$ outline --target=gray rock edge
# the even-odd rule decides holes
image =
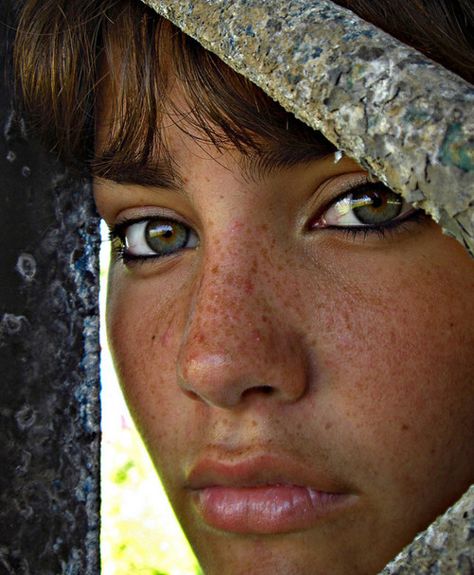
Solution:
[[[474,535],[474,485],[472,485],[464,495],[450,509],[431,524],[428,529],[421,533],[391,562],[384,569],[380,575],[406,575],[411,574],[428,575],[472,575],[474,571],[474,553],[473,549]]]

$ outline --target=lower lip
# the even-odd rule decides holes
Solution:
[[[197,492],[198,497],[197,501],[198,509],[205,522],[212,527],[229,532],[252,534],[272,534],[289,532],[307,529],[348,501],[349,495],[320,492],[306,487],[290,485],[270,485],[268,486],[242,487],[232,487],[214,486],[201,489]]]

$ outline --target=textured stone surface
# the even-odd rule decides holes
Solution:
[[[2,84],[0,95],[0,220],[0,438],[0,575],[96,575],[99,571],[99,465],[98,280],[98,222],[92,206],[89,183],[72,178],[29,137],[24,123],[11,106],[9,90]],[[1,0],[0,5],[0,31],[2,48],[8,43],[17,2]],[[4,70],[6,62],[0,61],[0,69]]]
[[[392,562],[382,571],[381,575],[448,575],[472,575],[474,571],[474,484],[460,500],[424,532],[418,535],[412,543]]]
[[[324,0],[156,0],[143,0],[149,5],[169,19],[236,70],[246,76],[287,109],[309,125],[320,131],[333,143],[410,201],[417,203],[437,220],[446,232],[458,239],[474,254],[474,89],[470,84],[346,10]]]

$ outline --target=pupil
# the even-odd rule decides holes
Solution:
[[[376,193],[373,193],[372,206],[374,208],[380,208],[383,204],[384,203],[382,198],[381,198],[380,194]]]
[[[353,199],[355,206],[353,209],[353,213],[360,222],[366,225],[378,225],[387,223],[394,219],[401,213],[403,205],[403,201],[401,197],[379,183],[365,187],[355,194],[353,194]],[[372,189],[376,186],[382,189]]]
[[[146,240],[149,247],[158,254],[165,255],[173,253],[183,248],[186,244],[188,235],[186,227],[182,224],[175,222],[164,221],[160,219],[151,221],[147,226],[146,231]]]

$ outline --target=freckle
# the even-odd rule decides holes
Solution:
[[[152,335],[151,340],[154,341],[155,341],[156,337],[156,335]]]
[[[409,426],[405,424],[403,424],[401,428],[403,432],[404,431],[407,431],[409,428]]]
[[[254,285],[252,281],[250,280],[246,280],[243,285],[245,293],[250,295],[253,291],[254,289]]]
[[[328,430],[332,427],[332,423],[331,422],[327,422],[325,425],[325,429]]]
[[[255,428],[256,426],[257,428],[257,422],[254,420],[252,420],[251,423],[251,427]]]

